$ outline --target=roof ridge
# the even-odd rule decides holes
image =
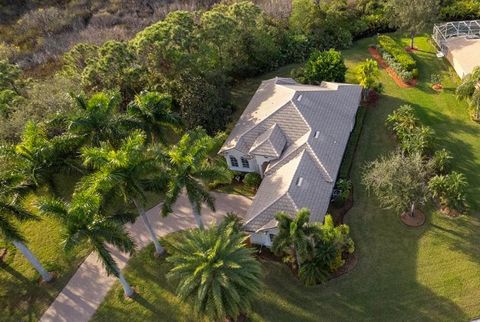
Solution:
[[[289,198],[293,205],[297,213],[299,210],[299,208],[290,194],[289,189],[286,194],[287,197]]]
[[[305,118],[298,107],[293,100],[293,97],[290,101],[292,102],[292,104],[300,116],[301,118],[305,123],[310,131],[312,131],[312,128],[311,128],[309,123]],[[295,91],[296,94],[299,91]]]
[[[313,149],[308,141],[307,140],[306,144],[309,150],[308,153],[310,157],[313,157],[314,161],[319,169],[323,172],[324,176],[326,176],[326,181],[329,182],[333,182],[333,180],[332,178],[321,161],[318,157],[313,151]]]
[[[249,152],[252,152],[260,146],[267,141],[268,141],[271,143],[270,139],[271,135],[276,127],[278,127],[278,125],[275,121],[275,123],[258,136],[257,139],[264,134],[269,131],[271,131],[271,133],[267,136],[263,140],[259,142],[255,145],[252,145]],[[255,142],[253,143],[255,144]]]
[[[245,222],[243,226],[247,226],[248,224],[259,216],[265,211],[278,201],[288,193],[288,190],[286,193],[282,194],[277,198],[275,199],[269,204],[260,210],[257,215],[251,218],[246,222]]]

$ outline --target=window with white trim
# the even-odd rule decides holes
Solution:
[[[230,162],[232,167],[239,167],[239,164],[237,158],[233,156],[230,156]]]
[[[249,163],[249,161],[245,158],[241,157],[241,161],[243,169],[244,168],[250,168]]]

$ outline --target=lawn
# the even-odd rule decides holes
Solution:
[[[63,228],[58,220],[49,217],[39,216],[39,221],[19,223],[20,229],[24,234],[28,242],[27,244],[30,249],[37,257],[47,270],[54,272],[58,277],[54,282],[44,285],[39,284],[39,275],[25,258],[13,245],[0,242],[0,250],[6,246],[7,254],[2,262],[0,260],[0,321],[34,321],[38,320],[75,272],[77,268],[90,251],[84,247],[77,248],[69,254],[65,254],[62,243],[64,239]],[[67,200],[73,191],[73,184],[78,178],[70,176],[58,176],[56,181],[56,191]],[[159,197],[149,193],[146,208],[152,207],[158,203]],[[36,211],[34,205],[37,199],[32,195],[25,201],[34,214]]]
[[[88,253],[88,249],[78,249],[70,254],[66,255],[63,250],[62,240],[64,239],[62,235],[63,230],[60,223],[53,218],[39,216],[39,220],[34,222],[30,221],[19,224],[20,228],[27,240],[27,244],[30,249],[47,269],[58,274],[58,278],[52,283],[45,285],[39,285],[39,275],[20,252],[12,244],[0,244],[0,248],[7,247],[7,254],[3,262],[0,262],[0,321],[34,321],[39,319],[42,314],[74,273],[77,267]],[[57,190],[62,192],[63,197],[68,197],[73,189],[70,178],[63,178],[57,181]],[[32,194],[25,202],[30,208],[35,213],[34,206],[36,199]]]
[[[381,80],[385,88],[384,94],[376,106],[368,108],[352,168],[355,202],[346,219],[351,228],[359,258],[357,266],[348,274],[319,286],[307,288],[297,281],[284,265],[268,261],[264,263],[265,287],[254,306],[252,321],[299,321],[384,320],[461,321],[480,316],[480,225],[478,197],[480,193],[480,126],[469,120],[465,105],[454,98],[454,89],[459,80],[445,62],[436,58],[433,48],[426,37],[417,37],[416,42],[421,51],[414,54],[421,72],[417,88],[401,89],[382,71]],[[415,106],[418,115],[424,123],[436,130],[437,146],[449,149],[455,155],[455,169],[465,173],[470,183],[469,198],[473,211],[468,215],[453,219],[445,217],[430,206],[423,207],[427,217],[426,225],[416,229],[408,228],[401,223],[398,214],[379,209],[377,203],[366,194],[360,183],[361,169],[365,162],[395,148],[395,143],[384,127],[385,118],[394,108],[407,103]],[[117,283],[95,315],[94,321],[189,321],[193,319],[185,304],[179,303],[173,294],[173,288],[163,277],[169,266],[163,259],[154,259],[148,249],[140,253],[128,266],[126,274],[141,294],[133,300],[125,300]],[[354,82],[352,68],[357,63],[369,57],[366,46],[374,40],[366,39],[356,43],[352,49],[344,51],[349,70],[346,80]],[[232,94],[239,106],[245,106],[261,80],[277,75],[271,74],[239,84]],[[430,76],[433,72],[442,74],[445,90],[438,94],[430,89]],[[285,66],[277,74],[287,77],[292,66]]]

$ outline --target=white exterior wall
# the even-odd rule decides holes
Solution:
[[[271,247],[273,243],[273,239],[271,235],[275,235],[279,232],[278,231],[277,229],[270,229],[272,230],[267,230],[255,233],[251,233],[250,236],[250,242],[253,244],[265,246],[270,248]]]
[[[230,169],[234,171],[247,172],[255,172],[260,173],[260,169],[256,159],[246,155],[237,150],[230,150],[226,152],[225,152],[224,156],[226,159],[229,169]],[[241,159],[242,157],[248,160],[249,162],[249,168],[244,168],[242,165]],[[235,157],[238,161],[238,167],[234,167],[231,163],[230,156],[231,156]]]
[[[258,172],[263,178],[264,174],[262,168],[262,166],[266,161],[267,163],[273,160],[274,159],[263,156],[257,156],[256,154],[255,158],[258,168]]]

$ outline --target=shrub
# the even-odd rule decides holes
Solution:
[[[372,59],[368,59],[363,63],[359,64],[356,71],[357,75],[357,79],[359,83],[363,88],[368,90],[376,88],[378,85],[379,70],[378,65],[376,61]]]
[[[382,54],[382,56],[389,66],[393,68],[404,82],[410,82],[414,77],[418,77],[418,70],[416,67],[416,63],[412,56],[406,52],[404,48],[398,44],[394,39],[388,36],[384,35],[378,36],[378,41]]]
[[[342,207],[349,196],[351,192],[352,188],[352,184],[350,180],[344,179],[339,179],[336,183],[336,188],[338,191],[338,195],[335,197],[334,204],[337,207]]]
[[[326,51],[318,51],[316,50],[312,52],[304,66],[296,71],[296,78],[302,83],[315,84],[319,84],[323,81],[341,82],[345,82],[345,75],[347,68],[345,65],[344,60],[340,52],[333,49]]]
[[[249,187],[255,190],[255,192],[260,185],[262,180],[261,176],[257,173],[253,172],[246,174],[243,180],[244,184]]]
[[[466,199],[465,195],[468,184],[464,175],[460,173],[454,171],[447,175],[437,175],[431,178],[428,184],[429,189],[433,197],[438,199],[442,207],[446,207],[452,209],[463,211],[466,207]]]
[[[431,160],[433,167],[434,171],[439,174],[445,173],[449,169],[451,161],[453,158],[450,152],[445,149],[440,149],[442,150],[437,150],[433,155]]]
[[[440,74],[433,73],[431,76],[431,83],[434,84],[439,84],[441,82],[441,78]]]
[[[411,154],[418,153],[423,154],[432,145],[434,134],[433,129],[427,126],[418,125],[418,120],[415,116],[413,107],[409,105],[403,105],[387,116],[386,127],[393,131],[398,139],[401,147],[404,152]]]
[[[460,1],[454,1],[450,4],[441,8],[440,12],[441,20],[445,21],[460,20],[472,20],[480,18],[480,2],[473,0],[464,0]]]

